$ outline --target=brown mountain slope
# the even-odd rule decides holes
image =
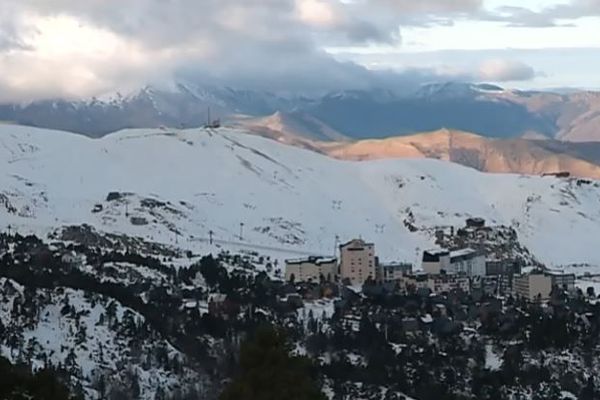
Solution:
[[[600,179],[600,142],[566,142],[553,140],[519,139],[492,139],[473,134],[452,130],[443,130],[427,133],[383,139],[372,139],[353,141],[335,131],[316,119],[301,113],[277,113],[268,117],[260,118],[238,117],[236,124],[253,134],[273,139],[283,143],[323,153],[335,158],[347,160],[363,160],[405,158],[431,158],[445,160],[457,163],[483,171],[497,173],[515,173],[536,175],[564,171],[569,171],[573,176]],[[532,99],[530,105],[548,110],[552,107],[552,103],[564,100],[561,95],[548,96],[544,94]]]
[[[564,141],[582,142],[591,141],[600,141],[600,92],[583,91],[567,94],[561,94],[546,92],[519,93],[507,91],[499,94],[488,95],[525,106],[529,112],[535,113],[545,117],[550,121],[554,121],[556,128],[555,138]]]
[[[456,131],[442,130],[436,132],[378,140],[366,140],[349,143],[320,143],[316,146],[326,154],[339,159],[350,160],[365,160],[399,158],[435,158],[454,162],[483,171],[500,173],[541,174],[568,171],[574,176],[600,179],[600,145],[585,143],[565,143],[554,141],[545,141],[521,139],[502,140],[498,139],[489,139],[472,134]]]
[[[266,117],[238,119],[240,125],[257,133],[263,133],[262,136],[276,137],[282,141],[293,141],[298,142],[309,141],[334,141],[343,142],[350,139],[336,131],[318,119],[310,115],[300,112],[283,112],[279,111],[274,114]]]

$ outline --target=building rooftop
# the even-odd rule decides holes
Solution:
[[[522,268],[521,272],[523,275],[527,275],[537,270],[537,267],[535,266],[526,266]]]
[[[412,264],[411,263],[391,262],[383,262],[379,264],[381,265],[380,266],[384,268],[403,268],[401,269],[408,268],[412,268]]]
[[[575,274],[573,273],[566,273],[565,271],[555,270],[546,270],[544,271],[546,275],[557,276],[575,276]]]
[[[425,251],[425,253],[426,253],[433,256],[437,256],[446,255],[450,253],[449,251],[445,249],[438,248],[436,249],[430,249]]]
[[[350,246],[363,247],[370,246],[374,246],[374,243],[368,243],[366,242],[362,239],[354,239],[350,241],[340,245],[340,248],[344,248]]]
[[[466,249],[462,249],[454,251],[453,251],[450,253],[451,257],[458,257],[472,255],[477,254],[477,251],[471,248],[464,248]]]
[[[296,259],[290,259],[286,260],[286,264],[292,264],[313,263],[317,265],[332,263],[336,263],[337,259],[333,257],[324,257],[314,256],[310,256],[308,257]]]

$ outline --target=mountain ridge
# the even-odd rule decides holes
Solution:
[[[585,178],[600,179],[600,146],[596,143],[566,143],[558,141],[521,139],[500,139],[486,138],[470,133],[452,130],[441,130],[408,136],[401,136],[382,139],[369,139],[346,143],[323,143],[318,146],[324,153],[339,159],[364,161],[365,160],[404,158],[434,158],[453,162],[486,172],[501,173],[513,173],[535,175],[568,171],[574,176]]]
[[[528,136],[544,137],[568,141],[600,141],[600,93],[581,91],[557,93],[541,91],[507,90],[495,85],[458,82],[447,82],[424,85],[415,92],[399,93],[383,89],[338,91],[308,97],[299,93],[284,95],[266,92],[189,83],[185,82],[162,88],[148,86],[127,95],[108,96],[77,101],[57,100],[38,101],[27,104],[0,104],[0,120],[13,122],[24,125],[71,131],[97,137],[120,129],[135,128],[190,128],[203,126],[207,121],[209,107],[214,117],[227,122],[234,122],[241,117],[258,120],[280,113],[305,120],[305,134],[310,137],[323,139],[323,131],[331,131],[353,139],[380,138],[398,134],[407,135],[446,128],[472,132],[488,137],[509,138]]]

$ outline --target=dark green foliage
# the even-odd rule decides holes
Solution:
[[[34,374],[31,373],[28,367],[20,366],[18,367],[11,364],[5,358],[0,358],[0,399],[7,400],[19,400],[23,399],[40,400],[65,400],[73,398],[65,386],[59,381],[55,372],[50,370],[43,370]]]
[[[290,356],[286,343],[284,335],[270,327],[260,327],[253,338],[242,345],[240,356],[240,373],[229,385],[221,395],[220,400],[278,400],[282,399],[291,400],[324,400],[325,396],[320,391],[314,377],[315,373],[310,362],[307,358]]]
[[[227,275],[227,271],[210,255],[202,258],[197,266],[192,266],[195,267],[199,266],[199,270],[206,282],[210,287],[216,287]],[[194,271],[198,268],[194,268],[193,267]]]

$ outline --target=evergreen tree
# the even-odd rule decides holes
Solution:
[[[277,400],[281,399],[292,400],[322,400],[326,398],[321,392],[314,378],[313,370],[310,362],[307,358],[290,356],[284,335],[270,327],[260,327],[254,337],[242,345],[240,357],[240,373],[228,386],[222,394],[219,400]]]
[[[582,400],[592,400],[596,398],[597,397],[595,397],[597,393],[595,389],[594,379],[590,377],[587,382],[585,386],[582,390],[579,397]]]
[[[29,368],[24,366],[13,366],[5,358],[0,358],[0,399],[13,400],[29,399],[34,400],[67,400],[73,398],[69,393],[67,389],[58,379],[54,371],[48,370],[44,370],[40,371],[35,374],[31,374]]]

